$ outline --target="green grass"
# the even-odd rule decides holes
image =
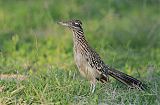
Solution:
[[[89,91],[89,83],[79,77],[79,73],[73,70],[74,71],[68,71],[60,69],[51,69],[47,71],[46,72],[46,73],[40,75],[36,75],[32,76],[26,81],[21,82],[12,80],[8,81],[1,81],[1,85],[2,83],[6,88],[7,89],[3,90],[7,92],[2,92],[1,96],[3,96],[2,98],[2,102],[6,104],[35,104],[33,103],[40,104],[83,104],[81,103],[92,104],[104,103],[113,104],[131,104],[129,103],[136,104],[158,104],[158,95],[159,90],[157,84],[154,83],[158,82],[158,79],[153,83],[150,84],[152,89],[151,89],[147,92],[140,91],[136,90],[128,89],[124,86],[117,82],[112,82],[105,85],[99,84],[97,86],[96,91],[94,94],[90,94]]]
[[[0,104],[4,105],[9,104],[43,104],[47,105],[54,104],[59,105],[61,104],[65,105],[67,104],[72,105],[76,104],[80,105],[84,104],[91,105],[97,104],[101,105],[106,104],[113,105],[118,104],[153,105],[160,105],[160,51],[160,29],[159,31],[160,23],[159,19],[160,15],[160,9],[159,11],[160,0],[126,0],[122,1],[116,0],[101,1],[93,0],[88,1],[72,0],[47,0],[46,1],[40,0],[36,1],[30,0],[25,1],[21,0],[0,0],[0,74],[19,74],[27,76],[27,80],[22,81],[11,79],[0,80],[0,88],[4,87],[0,93]],[[149,88],[147,91],[141,91],[134,89],[130,89],[113,79],[112,78],[110,83],[104,84],[98,83],[94,94],[89,94],[89,83],[79,75],[79,73],[74,63],[72,48],[72,34],[69,30],[56,24],[58,20],[68,20],[70,19],[78,19],[82,20],[86,37],[90,44],[101,56],[107,64],[120,70],[141,80],[147,84]]]

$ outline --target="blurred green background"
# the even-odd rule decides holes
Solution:
[[[61,20],[80,19],[83,23],[84,32],[86,37],[90,44],[100,55],[107,64],[116,68],[124,72],[147,81],[153,81],[160,76],[160,4],[160,0],[0,0],[0,74],[17,74],[30,75],[38,73],[45,73],[48,71],[57,69],[63,71],[72,71],[77,73],[77,69],[74,63],[73,57],[72,46],[72,34],[69,29],[67,29],[58,25],[57,22]]]

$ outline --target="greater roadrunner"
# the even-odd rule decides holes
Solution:
[[[64,22],[59,22],[61,25],[69,27],[72,31],[73,32],[73,36],[74,48],[73,47],[74,52],[74,56],[75,62],[79,70],[81,75],[85,77],[89,80],[91,85],[90,90],[93,93],[95,90],[96,80],[98,80],[102,82],[106,82],[108,81],[108,77],[109,75],[113,77],[123,83],[131,87],[135,87],[144,90],[144,88],[145,88],[143,83],[135,78],[132,77],[126,74],[112,68],[111,68],[102,61],[100,57],[89,45],[85,38],[82,26],[82,22],[79,20],[72,20]]]

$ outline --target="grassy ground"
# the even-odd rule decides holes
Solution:
[[[9,104],[43,104],[47,105],[54,104],[58,105],[62,104],[65,105],[67,104],[72,105],[76,104],[81,105],[85,104],[90,105],[98,104],[101,105],[105,104],[114,105],[118,104],[153,105],[160,105],[160,40],[160,29],[159,31],[160,23],[160,12],[159,8],[160,4],[160,0],[126,0],[122,1],[116,0],[101,1],[93,0],[89,1],[71,0],[46,0],[47,1],[39,0],[35,1],[31,0],[26,1],[22,0],[0,0],[0,71],[1,75],[0,86],[0,104],[4,105]],[[72,36],[70,31],[56,24],[57,20],[68,20],[70,19],[78,19],[82,20],[86,37],[90,44],[101,56],[107,64],[116,68],[141,80],[147,84],[149,88],[147,91],[139,91],[135,89],[130,89],[113,79],[107,84],[98,83],[95,94],[89,94],[89,83],[79,75],[79,73],[73,61],[72,42]],[[10,78],[13,74],[20,75],[26,77],[25,80],[13,79]],[[3,78],[5,74],[8,78]]]

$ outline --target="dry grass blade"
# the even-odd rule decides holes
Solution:
[[[18,74],[0,74],[0,78],[1,80],[14,79],[22,81],[22,80],[26,80],[27,78],[27,76]]]
[[[0,86],[0,92],[4,92],[3,91],[5,87],[6,86]]]

